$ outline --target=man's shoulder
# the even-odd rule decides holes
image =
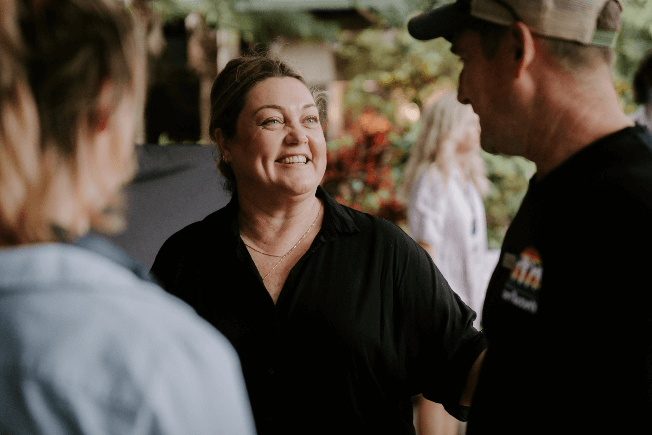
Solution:
[[[614,193],[614,200],[622,199],[626,201],[633,200],[642,204],[652,205],[652,136],[646,128],[637,125],[605,140],[604,154],[595,175],[597,184],[605,189],[604,194]]]
[[[557,181],[556,185],[572,182],[572,185],[565,186],[564,190],[570,188],[569,192],[580,189],[585,190],[587,195],[591,192],[607,195],[611,193],[620,192],[624,189],[637,188],[645,190],[652,189],[652,137],[646,128],[637,125],[610,134],[589,145],[573,156],[560,167],[560,171],[556,171],[559,176],[554,177]]]
[[[637,124],[635,126],[626,128],[604,138],[596,143],[602,144],[602,151],[611,159],[609,167],[616,168],[621,168],[625,166],[648,165],[652,164],[652,136],[647,128]]]

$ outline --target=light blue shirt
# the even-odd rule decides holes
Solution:
[[[161,290],[158,286],[140,279],[129,270],[99,255],[75,246],[48,244],[21,248],[0,250],[0,433],[25,434],[253,434],[255,429],[238,358],[229,342],[184,303]]]

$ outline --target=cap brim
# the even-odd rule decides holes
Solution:
[[[416,16],[409,20],[407,27],[410,35],[416,39],[421,40],[429,40],[442,37],[450,41],[455,33],[459,30],[464,22],[470,18],[469,14],[461,8],[459,2],[455,2]]]

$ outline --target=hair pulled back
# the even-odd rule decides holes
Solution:
[[[218,142],[216,133],[219,128],[224,139],[233,139],[236,135],[237,120],[245,104],[247,96],[253,87],[267,79],[289,77],[294,78],[307,86],[306,81],[300,73],[283,61],[263,56],[257,55],[253,56],[244,56],[231,60],[218,75],[214,82],[211,92],[211,115],[209,127],[209,133],[212,140]],[[220,156],[217,163],[217,168],[226,179],[225,186],[229,191],[234,192],[237,186],[234,173],[230,165]],[[323,116],[325,104],[325,100],[323,94],[310,89],[321,116]]]

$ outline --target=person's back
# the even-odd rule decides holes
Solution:
[[[248,404],[236,353],[225,338],[217,336],[210,326],[198,320],[193,310],[155,285],[140,278],[120,264],[78,246],[58,244],[47,244],[27,248],[0,250],[0,411],[0,432],[22,434],[96,434],[155,433],[168,434],[253,433],[252,422],[247,420]]]
[[[146,270],[115,248],[98,240],[80,239],[91,227],[101,230],[119,230],[123,219],[119,209],[121,188],[133,173],[133,127],[145,84],[136,27],[122,4],[112,0],[67,0],[28,4],[2,0],[0,51],[0,433],[31,434],[175,434],[254,433],[253,422],[238,358],[231,345],[181,301],[170,296],[148,278]]]

